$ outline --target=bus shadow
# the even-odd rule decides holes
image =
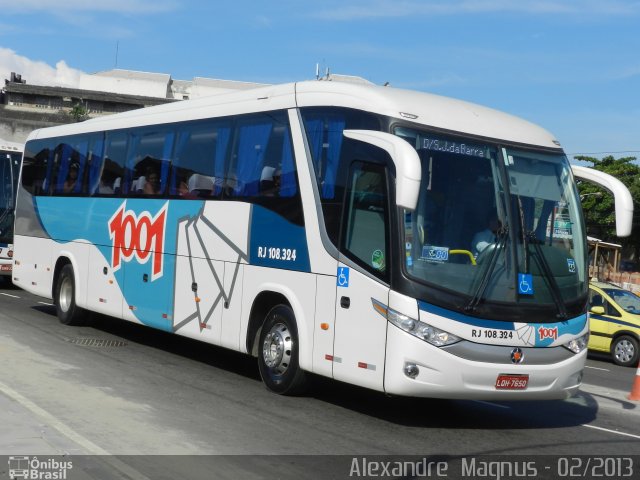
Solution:
[[[19,287],[13,284],[10,277],[2,276],[0,276],[0,289],[12,291],[21,290]]]
[[[92,313],[87,321],[86,326],[121,338],[128,342],[137,344],[156,349],[213,367],[225,370],[258,381],[260,378],[255,359],[247,355],[200,341],[126,321],[98,314]]]
[[[316,388],[309,394],[319,400],[369,416],[377,418],[397,425],[427,428],[470,429],[535,429],[572,427],[592,422],[597,416],[599,408],[597,399],[589,393],[579,392],[575,397],[566,400],[494,402],[489,401],[456,400],[398,397],[390,396],[322,378],[315,378]]]
[[[186,359],[202,363],[208,366],[225,370],[261,382],[255,358],[238,352],[160,330],[119,319],[95,313],[89,313],[85,323],[79,326],[67,326],[59,324],[55,305],[32,305],[31,309],[38,311],[52,317],[51,321],[59,331],[60,336],[69,339],[76,336],[84,339],[88,338],[113,339],[121,340],[125,342],[163,351]]]
[[[305,409],[304,402],[316,401],[397,425],[424,428],[477,429],[523,429],[566,428],[592,422],[598,415],[598,402],[594,395],[584,392],[569,400],[502,402],[396,397],[310,374],[310,383],[308,391],[299,397],[287,400]],[[256,382],[260,381],[256,358],[224,348],[133,323],[96,314],[92,314],[84,327],[65,327],[87,336],[87,328],[119,338],[125,341],[156,349],[235,374]],[[31,308],[53,316],[57,315],[54,306],[38,305]],[[278,397],[264,389],[264,395],[272,395],[271,402]],[[243,391],[238,391],[239,399],[247,394]]]

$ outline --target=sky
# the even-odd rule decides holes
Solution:
[[[82,73],[92,73],[117,68],[170,74],[174,79],[189,80],[204,77],[263,83],[283,83],[315,78],[317,64],[323,72],[361,76],[375,83],[429,92],[481,104],[525,118],[551,131],[560,141],[568,155],[640,157],[640,1],[628,0],[324,0],[313,2],[302,0],[107,0],[0,0],[0,82],[14,70],[31,84],[74,86]]]

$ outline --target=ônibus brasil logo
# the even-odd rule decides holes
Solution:
[[[158,213],[152,217],[149,212],[143,212],[137,215],[131,210],[126,210],[126,200],[111,218],[109,222],[109,229],[110,237],[113,243],[111,265],[114,272],[121,268],[121,263],[130,261],[134,258],[141,264],[146,263],[152,256],[152,282],[163,275],[163,249],[168,202],[164,204]]]

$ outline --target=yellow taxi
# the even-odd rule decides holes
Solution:
[[[590,336],[588,346],[591,350],[609,353],[616,365],[638,367],[640,352],[640,297],[629,291],[608,283],[591,282],[589,288]]]

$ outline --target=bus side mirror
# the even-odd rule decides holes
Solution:
[[[396,168],[396,202],[397,206],[411,210],[416,210],[421,179],[421,163],[417,151],[406,141],[394,135],[384,132],[365,130],[345,130],[343,133],[345,137],[364,142],[378,147],[386,151],[392,159]]]
[[[590,313],[597,315],[603,315],[605,314],[605,310],[603,306],[594,306],[590,308]]]
[[[603,188],[613,194],[615,205],[616,235],[619,237],[626,237],[631,234],[634,208],[631,194],[625,185],[619,180],[611,175],[599,171],[592,168],[572,165],[572,170],[575,177],[597,185]]]

